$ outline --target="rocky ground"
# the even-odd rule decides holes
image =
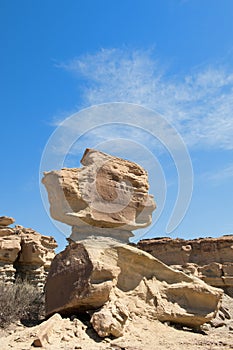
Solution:
[[[33,349],[36,345],[46,349],[56,350],[58,349],[71,350],[79,349],[92,350],[149,350],[170,350],[185,349],[194,350],[201,349],[206,350],[229,349],[233,349],[233,299],[228,296],[224,295],[223,307],[211,325],[204,325],[202,332],[196,332],[187,328],[181,328],[151,319],[151,320],[142,316],[136,316],[127,323],[123,337],[115,339],[111,338],[100,338],[92,328],[87,318],[79,319],[75,317],[63,319],[57,314],[48,320],[43,322],[39,325],[32,327],[27,327],[20,323],[16,325],[12,325],[5,330],[1,330],[1,350],[15,349],[22,350]]]

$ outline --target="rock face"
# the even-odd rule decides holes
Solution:
[[[46,285],[46,310],[48,315],[58,312],[64,315],[79,313],[88,310],[98,310],[93,313],[91,321],[94,328],[101,337],[112,335],[117,337],[123,334],[124,326],[133,315],[143,315],[163,321],[169,321],[196,327],[211,320],[216,314],[222,293],[217,289],[209,286],[199,279],[174,270],[164,264],[147,253],[130,246],[122,244],[116,245],[114,240],[107,238],[100,238],[95,240],[91,239],[84,240],[80,243],[72,243],[62,252],[58,254],[52,262]]]
[[[222,288],[228,294],[233,297],[233,235],[231,235],[218,238],[203,238],[191,240],[175,239],[168,238],[152,239],[143,240],[138,243],[137,247],[149,253],[166,264],[171,266],[176,269],[184,271],[186,273],[197,276],[210,285]]]
[[[152,212],[155,208],[155,204],[152,196],[148,194],[148,181],[147,172],[137,164],[132,162],[108,155],[104,153],[88,148],[85,152],[81,161],[83,167],[70,169],[66,168],[56,171],[52,171],[45,174],[42,180],[47,190],[50,203],[50,211],[53,218],[69,225],[73,226],[72,237],[71,238],[75,240],[85,238],[90,235],[101,235],[114,237],[123,241],[128,241],[128,237],[132,236],[131,230],[146,227],[151,223],[151,216]]]
[[[54,249],[57,247],[56,241],[51,237],[44,236],[31,229],[22,227],[18,225],[13,228],[6,226],[13,223],[14,219],[6,217],[1,217],[0,220],[1,224],[0,229],[0,279],[6,282],[14,282],[17,277],[26,278],[33,283],[41,287],[43,286],[52,260],[55,255]]]
[[[174,270],[147,253],[125,244],[132,235],[131,231],[149,225],[151,221],[151,214],[155,206],[153,199],[148,193],[148,183],[146,171],[137,164],[93,150],[87,149],[82,159],[83,169],[64,169],[47,173],[42,180],[48,192],[52,217],[72,226],[72,234],[69,240],[69,246],[55,257],[51,265],[45,288],[46,295],[46,312],[48,316],[58,312],[64,315],[70,315],[87,311],[92,313],[91,322],[94,328],[100,337],[111,336],[119,337],[123,334],[125,325],[136,315],[143,315],[149,319],[157,319],[197,327],[213,318],[219,307],[222,291],[209,286],[199,279]]]

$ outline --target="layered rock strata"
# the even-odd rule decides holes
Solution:
[[[202,238],[191,240],[164,238],[147,239],[140,241],[137,245],[137,247],[151,254],[158,259],[174,268],[199,277],[209,285],[222,288],[226,293],[233,297],[233,235],[228,235],[217,238]]]
[[[9,227],[9,225],[14,223],[14,219],[7,217],[0,217],[0,279],[6,282],[14,282],[17,277],[24,279],[26,279],[32,283],[40,287],[44,286],[45,281],[51,262],[55,255],[55,248],[57,247],[57,243],[52,237],[44,236],[33,230],[22,226]]]

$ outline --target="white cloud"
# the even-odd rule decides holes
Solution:
[[[233,72],[229,72],[223,67],[208,67],[182,77],[175,77],[168,74],[156,58],[154,59],[151,51],[143,51],[137,50],[133,51],[117,49],[104,49],[92,55],[85,55],[61,66],[84,78],[86,86],[83,90],[83,100],[86,106],[103,103],[119,101],[139,104],[157,111],[166,117],[178,130],[184,138],[187,144],[191,146],[206,146],[233,150]]]
[[[233,164],[231,164],[217,172],[209,174],[208,175],[209,179],[213,181],[217,184],[218,184],[222,181],[233,178]]]

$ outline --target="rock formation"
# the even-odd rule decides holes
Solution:
[[[155,204],[152,196],[148,194],[148,180],[146,171],[137,164],[90,149],[86,149],[81,162],[84,166],[81,168],[63,169],[46,173],[42,181],[48,192],[51,216],[55,219],[72,226],[72,239],[77,240],[92,235],[113,237],[122,241],[128,242],[129,237],[133,236],[131,230],[145,227],[151,224],[151,213],[155,208]]]
[[[46,311],[48,316],[58,312],[64,315],[68,315],[87,311],[92,314],[91,323],[100,337],[111,336],[119,337],[123,334],[125,325],[136,315],[144,315],[148,318],[184,324],[193,327],[197,327],[214,317],[219,307],[222,294],[221,290],[209,286],[198,278],[176,271],[145,252],[125,244],[132,235],[131,230],[147,226],[151,221],[151,214],[155,206],[153,199],[148,193],[148,187],[147,173],[137,164],[93,150],[87,149],[82,159],[83,169],[64,169],[45,173],[43,180],[48,192],[51,214],[54,218],[72,226],[72,234],[69,240],[70,244],[65,250],[56,256],[51,265],[45,288],[46,296]]]
[[[0,218],[0,279],[6,282],[14,282],[17,277],[28,280],[39,287],[43,287],[51,262],[55,255],[54,249],[58,246],[53,238],[42,235],[31,229],[22,227],[18,225],[13,228],[8,226],[14,223],[14,219],[4,216]]]
[[[137,247],[149,253],[166,264],[178,270],[184,271],[185,273],[194,275],[200,278],[209,285],[222,288],[226,293],[233,297],[233,235],[230,235],[217,238],[202,238],[191,240],[164,238],[146,239],[140,241],[137,245]]]
[[[138,315],[143,314],[162,321],[168,321],[197,327],[214,317],[221,294],[218,289],[208,287],[205,283],[198,279],[172,269],[167,266],[147,253],[125,244],[116,244],[114,240],[99,237],[95,240],[84,240],[78,243],[72,243],[62,252],[58,254],[52,262],[46,285],[46,310],[48,315],[58,312],[64,315],[79,313],[84,311],[102,309],[93,313],[92,320],[93,326],[101,337],[112,335],[117,336],[122,335],[125,322],[134,314]]]

